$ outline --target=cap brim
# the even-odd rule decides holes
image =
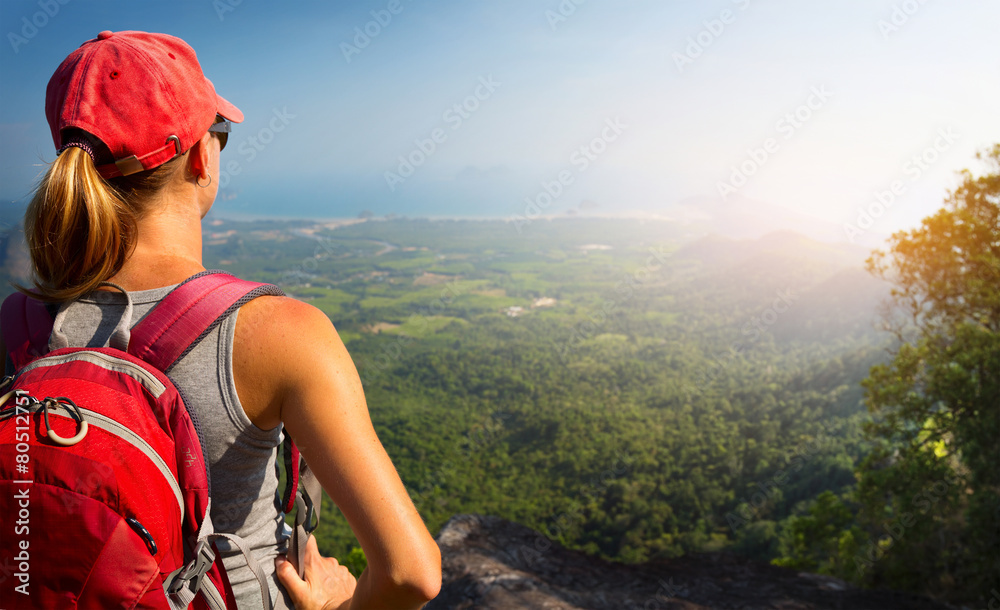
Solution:
[[[216,94],[217,100],[217,114],[234,123],[241,123],[244,119],[243,113],[234,105],[220,95]]]

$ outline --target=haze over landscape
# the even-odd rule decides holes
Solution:
[[[974,1],[851,0],[826,6],[783,0],[720,0],[708,3],[644,1],[621,3],[576,0],[426,3],[375,1],[355,3],[300,2],[293,4],[198,0],[174,2],[57,2],[46,10],[37,0],[7,0],[0,5],[0,29],[7,39],[0,52],[0,137],[0,198],[21,203],[52,149],[42,110],[46,80],[65,54],[101,30],[142,29],[171,32],[192,43],[218,90],[247,114],[223,160],[230,164],[216,214],[352,218],[365,209],[383,215],[510,218],[535,213],[683,218],[708,206],[719,219],[742,214],[776,229],[823,221],[831,238],[847,239],[843,223],[858,223],[859,210],[900,182],[900,195],[859,241],[911,226],[935,209],[975,152],[1000,139],[1000,120],[993,103],[1000,95],[1000,42],[995,34],[1000,4]],[[570,181],[547,207],[530,207],[563,172]]]

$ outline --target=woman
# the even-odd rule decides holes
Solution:
[[[440,556],[372,427],[359,379],[350,357],[329,319],[318,309],[290,298],[267,296],[246,303],[179,362],[171,375],[192,409],[206,422],[206,456],[212,476],[212,516],[218,530],[237,534],[249,541],[269,578],[276,607],[319,608],[418,608],[437,594],[440,584]],[[46,113],[59,155],[42,180],[25,216],[25,232],[36,274],[34,293],[67,309],[64,329],[73,345],[102,345],[124,306],[124,295],[98,287],[104,280],[121,286],[133,297],[135,323],[175,285],[203,270],[201,222],[217,195],[221,148],[225,147],[230,122],[242,122],[242,112],[218,95],[203,74],[193,50],[178,38],[160,34],[105,31],[73,52],[54,74],[47,89]],[[287,532],[276,507],[277,476],[273,465],[283,427],[292,435],[322,485],[347,518],[369,560],[368,567],[357,581],[334,559],[320,556],[313,538],[307,546],[304,581],[282,554]],[[241,559],[226,558],[226,567],[241,607],[259,607],[259,588]]]

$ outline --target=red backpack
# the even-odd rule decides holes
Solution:
[[[219,272],[202,272],[177,287],[130,331],[131,299],[106,348],[69,347],[61,329],[62,315],[52,318],[44,304],[19,293],[8,297],[2,306],[2,331],[15,372],[0,387],[0,608],[80,608],[233,609],[237,606],[214,541],[225,537],[241,550],[260,583],[265,610],[271,610],[266,579],[240,538],[213,530],[210,514],[210,483],[197,416],[186,408],[182,397],[168,376],[173,364],[240,306],[258,296],[283,294],[278,287],[244,281]],[[293,497],[300,509],[291,553],[300,554],[319,510],[299,488],[299,453],[285,435],[285,464],[289,475],[282,510],[290,513]],[[314,477],[308,481],[316,498]]]

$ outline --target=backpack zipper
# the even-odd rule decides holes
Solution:
[[[167,464],[148,442],[129,428],[109,417],[84,407],[79,407],[80,411],[91,426],[97,427],[119,438],[132,445],[143,453],[155,465],[171,488],[176,498],[182,521],[185,513],[182,493],[178,482]],[[55,411],[51,414],[72,419],[67,410],[67,415]],[[66,410],[63,405],[58,405],[60,409]]]
[[[41,358],[27,365],[17,373],[18,377],[28,371],[38,368],[60,365],[75,360],[81,360],[113,372],[117,372],[130,376],[142,385],[157,399],[167,388],[156,377],[141,367],[130,361],[100,352],[92,351],[78,351],[61,355]]]

